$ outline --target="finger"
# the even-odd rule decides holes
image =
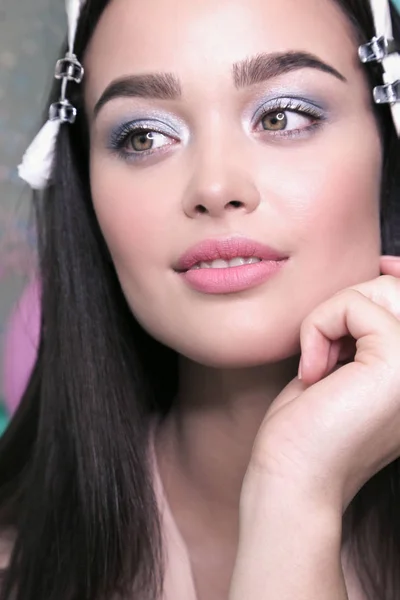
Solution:
[[[349,288],[359,292],[372,301],[386,309],[392,314],[400,319],[400,280],[392,276],[381,276],[373,280],[356,285]],[[332,341],[328,349],[326,345],[320,349],[320,358],[322,363],[326,359],[327,362],[325,370],[325,374],[330,373],[335,367],[338,361],[343,362],[347,362],[354,359],[355,353],[355,344],[354,340],[351,336],[347,336],[339,340]]]
[[[335,340],[331,342],[330,347],[328,352],[328,356],[326,369],[326,373],[330,373],[336,365],[338,361],[341,354],[342,340]]]
[[[400,278],[400,257],[390,256],[382,256],[380,259],[380,270],[383,275],[389,275]]]
[[[349,288],[359,292],[377,304],[386,309],[400,320],[400,279],[391,275],[384,275],[373,280],[356,285]]]
[[[347,289],[333,297],[316,308],[304,321],[301,328],[300,339],[302,355],[301,360],[301,373],[303,383],[310,385],[314,384],[328,374],[330,365],[330,356],[333,351],[337,355],[337,342],[346,336],[350,336],[358,342],[355,360],[367,364],[376,359],[380,352],[383,361],[387,352],[386,344],[381,341],[386,336],[392,338],[394,333],[399,334],[400,325],[396,318],[381,306],[372,301],[357,290]]]

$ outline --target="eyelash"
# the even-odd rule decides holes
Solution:
[[[125,146],[130,138],[140,134],[151,133],[156,133],[175,139],[172,132],[167,133],[166,131],[156,127],[152,121],[147,127],[145,124],[138,125],[137,121],[129,123],[125,123],[114,133],[112,135],[110,143],[110,149],[114,152],[121,158],[128,161],[139,161],[154,153],[153,150],[138,152],[129,152],[125,150]],[[166,144],[167,149],[168,147],[173,144]],[[163,150],[159,150],[161,153]]]
[[[263,134],[267,134],[269,137],[288,138],[303,137],[319,127],[326,119],[325,115],[321,108],[304,101],[298,98],[284,99],[280,98],[267,105],[262,106],[260,110],[256,114],[256,120],[258,124],[268,115],[279,112],[287,112],[314,119],[314,122],[307,126],[299,129],[276,131],[261,130]]]
[[[320,127],[325,118],[323,111],[315,106],[298,99],[290,98],[292,99],[278,99],[267,105],[263,105],[259,111],[257,111],[255,119],[258,126],[267,115],[279,112],[289,112],[303,116],[312,118],[316,121],[307,126],[300,129],[276,131],[261,130],[260,132],[273,138],[292,138],[301,137],[310,133],[314,130]],[[155,153],[155,150],[133,151],[128,152],[125,147],[130,138],[134,137],[140,134],[151,133],[157,133],[176,140],[173,134],[154,126],[154,122],[138,125],[137,121],[129,123],[124,123],[112,136],[110,144],[110,149],[118,155],[118,157],[128,161],[140,161]],[[156,152],[168,151],[168,149],[174,143],[170,143]]]

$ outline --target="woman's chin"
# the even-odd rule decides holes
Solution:
[[[257,367],[268,364],[277,363],[299,354],[299,341],[297,335],[295,339],[289,340],[264,340],[260,341],[252,340],[248,338],[241,343],[234,343],[227,341],[220,340],[219,343],[207,344],[193,344],[193,346],[176,349],[181,355],[190,360],[199,364],[213,368],[236,369]]]

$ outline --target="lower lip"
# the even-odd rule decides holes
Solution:
[[[266,261],[235,267],[193,269],[180,274],[191,287],[200,292],[208,294],[226,294],[244,291],[260,285],[269,279],[279,271],[286,263],[288,259],[277,261]]]

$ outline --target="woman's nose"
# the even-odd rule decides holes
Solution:
[[[225,216],[228,211],[240,211],[244,213],[252,213],[260,203],[260,194],[255,183],[252,178],[250,172],[240,161],[232,159],[227,152],[218,156],[214,153],[205,159],[197,162],[193,169],[193,173],[186,190],[183,201],[183,208],[186,215],[191,218],[197,218],[201,216],[207,216],[216,218]]]

